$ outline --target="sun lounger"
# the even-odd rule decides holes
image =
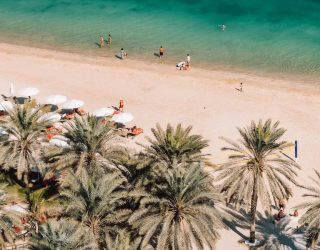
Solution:
[[[142,132],[143,134],[143,129],[141,128],[137,128],[135,125],[133,128],[129,128],[128,131],[129,131],[127,137],[134,137],[140,135]]]

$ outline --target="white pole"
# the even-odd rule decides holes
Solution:
[[[298,142],[299,141],[295,140],[295,161],[297,164],[298,160]]]
[[[12,82],[10,85],[10,95],[13,96],[14,94],[14,87]]]

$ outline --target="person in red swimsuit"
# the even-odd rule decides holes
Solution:
[[[122,99],[120,99],[119,106],[119,111],[121,111],[122,112],[124,108],[124,100]]]

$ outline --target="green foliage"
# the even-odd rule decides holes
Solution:
[[[243,205],[247,207],[251,205],[251,198],[254,191],[254,179],[257,183],[256,186],[259,198],[263,207],[269,209],[272,204],[277,204],[277,200],[288,200],[292,193],[289,183],[298,184],[295,180],[297,173],[294,169],[301,169],[294,161],[285,157],[282,151],[292,145],[285,141],[279,141],[285,132],[284,128],[278,128],[279,122],[272,124],[271,120],[267,120],[264,124],[261,120],[257,123],[253,122],[246,128],[238,128],[241,138],[238,143],[222,137],[230,146],[222,148],[222,150],[231,152],[228,162],[216,170],[220,173],[216,181],[222,181],[221,190],[230,202]]]
[[[0,166],[5,170],[14,169],[16,172],[16,176],[18,180],[23,180],[26,185],[28,182],[28,174],[33,166],[34,167],[38,168],[40,164],[40,146],[44,133],[44,129],[50,125],[50,121],[48,121],[41,119],[41,113],[40,108],[34,110],[28,103],[23,105],[15,105],[13,110],[8,111],[9,116],[7,120],[1,120],[0,125],[9,135],[7,139],[0,142]]]
[[[16,106],[6,121],[2,121],[1,125],[9,133],[9,137],[0,144],[0,154],[1,178],[7,180],[13,189],[21,177],[24,182],[23,194],[29,206],[29,222],[34,228],[30,241],[30,249],[89,249],[122,250],[152,249],[163,250],[214,249],[216,241],[219,237],[218,230],[224,226],[225,213],[223,209],[221,192],[226,197],[228,202],[252,210],[252,224],[255,228],[255,216],[258,197],[264,207],[268,208],[278,200],[287,199],[293,195],[289,183],[295,184],[296,170],[299,166],[284,156],[281,151],[292,145],[280,139],[286,131],[269,120],[264,123],[260,121],[244,129],[237,128],[242,138],[236,142],[223,138],[229,145],[222,150],[232,152],[227,163],[217,169],[218,175],[216,180],[202,169],[208,164],[206,156],[202,151],[209,145],[200,135],[191,134],[192,126],[184,128],[180,124],[174,128],[169,123],[164,130],[159,124],[152,131],[153,137],[147,137],[147,143],[141,151],[135,152],[125,147],[115,147],[113,141],[117,134],[113,122],[102,123],[97,118],[89,116],[77,117],[65,124],[66,131],[63,135],[68,142],[68,147],[47,146],[42,150],[40,146],[44,137],[44,129],[51,124],[42,120],[40,110],[33,110],[26,104]],[[49,183],[48,187],[38,187],[27,185],[27,176],[33,166],[42,170],[42,178],[47,173],[60,179],[59,183]],[[309,232],[314,232],[315,221],[320,220],[311,208],[319,203],[309,203],[303,222],[311,226]],[[9,229],[7,238],[13,240],[14,236]],[[2,224],[0,217],[0,228],[8,223]],[[47,219],[54,218],[44,223],[43,218]]]
[[[4,206],[8,205],[7,204],[7,195],[5,191],[4,192],[5,186],[1,184],[0,187],[0,246],[1,248],[5,248],[5,244],[6,242],[13,243],[16,237],[16,235],[14,231],[12,226],[14,225],[18,225],[19,223],[19,215],[9,211],[5,210],[4,211]]]
[[[221,198],[212,184],[212,178],[207,174],[203,172],[198,164],[186,166],[186,162],[178,165],[173,166],[164,173],[159,173],[158,177],[163,179],[163,183],[155,185],[153,189],[135,193],[133,195],[141,197],[139,209],[135,211],[129,220],[129,223],[138,230],[143,239],[141,245],[142,250],[149,245],[153,245],[157,249],[191,249],[195,246],[198,250],[207,248],[213,249],[217,238],[219,237],[217,230],[222,227],[222,219],[216,205],[221,202]]]
[[[109,234],[106,235],[105,243],[106,241],[106,250],[136,250],[140,249],[139,247],[141,239],[141,237],[136,237],[134,240],[130,237],[131,233],[125,230],[119,230],[116,235],[112,237],[111,238]]]
[[[309,240],[310,247],[315,248],[320,241],[320,172],[315,169],[316,179],[311,177],[310,178],[313,185],[305,186],[301,186],[309,192],[305,194],[304,193],[303,197],[307,197],[312,199],[311,201],[307,201],[303,203],[296,207],[296,209],[307,209],[305,213],[302,216],[299,222],[307,227],[306,235]]]
[[[251,221],[250,234],[250,242],[255,242],[256,213],[258,200],[259,198],[263,207],[271,211],[271,204],[277,204],[277,200],[287,200],[293,195],[289,183],[297,184],[295,180],[297,174],[295,170],[301,168],[292,160],[287,158],[283,155],[282,150],[292,145],[280,140],[286,130],[282,128],[278,128],[279,122],[272,124],[271,119],[264,122],[260,121],[257,123],[253,122],[246,128],[238,128],[241,138],[238,143],[222,137],[229,145],[221,150],[231,152],[228,162],[217,169],[219,173],[216,180],[221,182],[220,189],[225,196],[228,203],[233,203],[237,206],[240,205],[246,209],[250,208]]]
[[[67,131],[64,135],[69,143],[70,147],[61,148],[61,147],[54,146],[47,149],[44,157],[47,162],[54,162],[53,166],[55,170],[60,171],[69,168],[76,170],[84,168],[91,173],[92,172],[103,174],[112,167],[108,158],[112,153],[111,147],[108,142],[112,140],[117,135],[114,129],[114,124],[108,121],[105,125],[95,117],[88,116],[84,117],[75,116],[77,117],[65,125]]]
[[[70,249],[87,250],[92,249],[90,244],[90,240],[86,232],[79,223],[73,221],[67,220],[60,220],[58,221],[54,220],[50,220],[44,224],[40,226],[39,233],[33,233],[29,240],[29,249],[32,250],[72,250]]]
[[[204,140],[201,135],[190,135],[192,129],[192,125],[184,129],[179,123],[175,129],[169,123],[164,131],[158,123],[155,128],[151,129],[154,139],[147,137],[147,141],[149,142],[149,145],[143,145],[145,152],[148,156],[161,162],[165,162],[170,165],[175,162],[179,163],[183,161],[194,162],[198,162],[203,160],[205,155],[201,151],[208,146],[208,140]]]
[[[126,221],[128,215],[131,211],[122,207],[126,204],[127,193],[125,186],[125,179],[117,173],[102,175],[104,176],[89,175],[86,170],[84,170],[77,175],[71,172],[68,176],[67,187],[61,191],[60,195],[62,197],[65,208],[65,215],[75,220],[80,222],[82,226],[86,228],[92,244],[96,247],[100,246],[105,243],[102,241],[107,233],[113,233],[117,224]]]

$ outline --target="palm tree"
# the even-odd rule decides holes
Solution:
[[[311,249],[315,249],[320,240],[320,172],[314,169],[317,179],[310,177],[310,178],[314,185],[306,186],[301,186],[305,189],[310,192],[303,195],[303,197],[310,197],[315,200],[306,202],[305,202],[296,207],[298,209],[306,209],[308,210],[304,213],[299,222],[303,225],[306,225],[307,229],[307,236],[309,240],[308,244]]]
[[[61,191],[61,195],[65,208],[65,215],[81,223],[87,230],[94,249],[102,246],[103,244],[104,234],[114,231],[118,223],[124,223],[131,211],[124,208],[127,196],[127,193],[125,189],[125,181],[123,177],[116,173],[99,176],[89,175],[85,169],[77,175],[71,172],[68,177],[67,184],[68,185],[65,189]]]
[[[28,205],[28,215],[29,223],[32,229],[34,229],[35,233],[39,233],[39,225],[45,221],[49,217],[56,217],[62,213],[62,208],[57,198],[57,191],[55,186],[47,186],[49,187],[44,187],[33,191],[29,190],[25,190],[25,199]]]
[[[178,163],[183,162],[181,161],[196,162],[203,161],[205,155],[202,154],[202,150],[208,146],[208,141],[203,139],[201,135],[190,135],[193,126],[188,126],[187,128],[183,128],[179,123],[175,129],[169,123],[164,131],[158,123],[155,128],[152,128],[154,139],[148,137],[146,138],[150,145],[140,145],[144,147],[145,151],[148,156],[153,158],[158,161],[167,163],[170,165],[176,161]]]
[[[140,237],[136,237],[135,240],[132,240],[130,236],[131,236],[131,233],[129,231],[125,230],[119,230],[115,236],[106,235],[106,246],[107,246],[106,250],[138,250],[141,239]]]
[[[128,188],[131,189],[151,186],[158,181],[154,173],[157,173],[158,168],[154,166],[154,160],[144,154],[140,152],[138,153],[134,151],[127,148],[117,148],[117,156],[112,159],[112,164],[116,166],[117,168],[122,174],[130,185]]]
[[[70,146],[65,148],[57,147],[51,147],[45,154],[46,161],[54,162],[53,167],[57,170],[63,170],[70,167],[76,170],[79,169],[84,168],[90,171],[96,171],[100,173],[105,171],[105,169],[110,167],[110,163],[107,159],[111,147],[107,143],[117,135],[114,129],[114,125],[111,121],[104,124],[95,117],[91,116],[79,117],[77,116],[74,120],[68,123],[65,127],[67,131],[63,134],[69,142]]]
[[[222,226],[221,217],[217,206],[221,201],[221,197],[212,184],[212,178],[201,170],[199,164],[186,166],[183,164],[173,166],[164,173],[159,173],[159,177],[164,174],[164,180],[161,184],[155,185],[154,189],[140,193],[133,194],[141,197],[140,206],[138,210],[133,213],[128,222],[138,231],[142,238],[141,249],[145,249],[149,245],[153,245],[157,250],[172,249],[214,249],[215,242],[219,236],[217,230]]]
[[[9,135],[7,140],[0,142],[0,164],[5,170],[14,169],[18,180],[23,180],[25,184],[28,184],[28,174],[33,166],[39,168],[40,162],[40,144],[44,134],[44,129],[52,124],[49,120],[41,119],[41,113],[40,108],[36,109],[32,109],[30,105],[25,104],[23,105],[15,105],[13,110],[8,110],[9,118],[8,120],[1,120],[0,125]]]
[[[297,164],[283,155],[282,151],[292,145],[288,142],[280,140],[286,130],[282,128],[278,128],[279,122],[272,124],[270,119],[265,122],[260,121],[257,123],[253,122],[246,128],[238,128],[241,138],[238,142],[234,142],[228,139],[222,138],[230,145],[221,149],[224,151],[228,151],[232,152],[227,163],[216,169],[220,173],[216,180],[222,181],[221,190],[224,194],[228,202],[233,202],[238,205],[243,205],[246,209],[250,208],[251,223],[250,232],[250,243],[255,242],[256,213],[258,198],[259,198],[263,207],[270,209],[272,203],[276,203],[279,200],[286,200],[293,195],[289,183],[297,184],[295,178],[297,175],[295,168],[300,168]]]
[[[85,230],[77,222],[65,220],[60,220],[58,221],[54,220],[50,220],[46,223],[41,225],[40,229],[38,234],[34,233],[31,236],[29,240],[29,249],[32,250],[68,250],[72,249],[87,250],[91,249],[90,241],[88,236]]]
[[[4,210],[4,207],[7,203],[7,196],[4,190],[5,186],[1,185],[0,188],[0,245],[1,249],[5,249],[6,248],[5,243],[8,242],[12,244],[14,243],[14,239],[16,238],[16,235],[14,231],[13,225],[18,225],[19,223],[19,216],[6,210]]]

